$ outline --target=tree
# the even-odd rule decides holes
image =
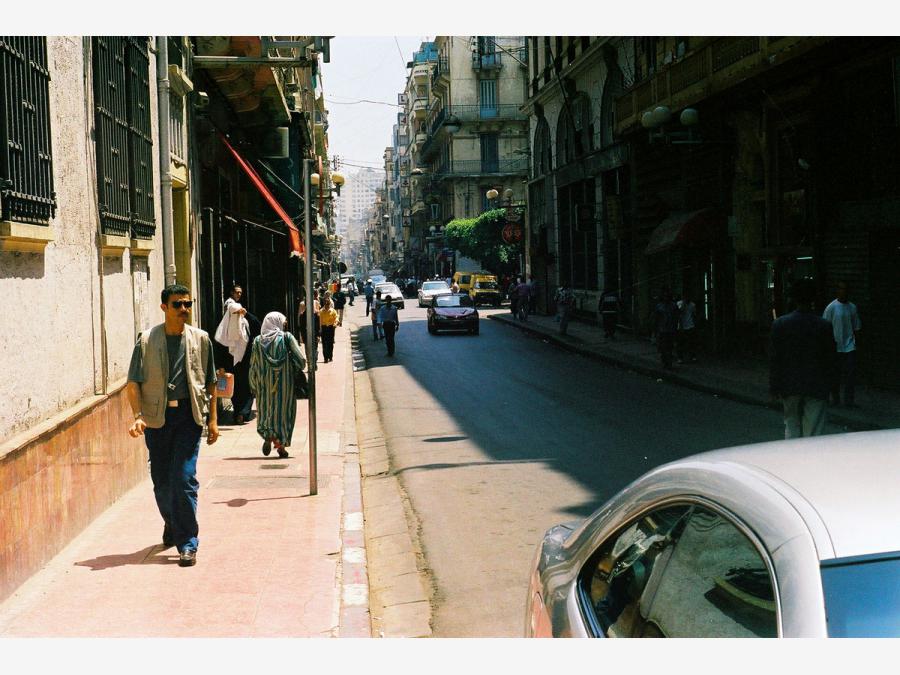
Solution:
[[[506,267],[511,263],[515,263],[517,255],[521,252],[521,244],[506,244],[502,238],[502,230],[506,222],[506,208],[488,210],[475,218],[451,220],[445,227],[444,233],[447,246],[459,251],[462,255],[481,261],[483,266],[493,271]]]

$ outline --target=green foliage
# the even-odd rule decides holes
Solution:
[[[475,218],[451,220],[445,227],[445,240],[448,247],[458,250],[463,256],[482,261],[485,267],[494,270],[501,266],[514,262],[522,246],[503,243],[502,230],[506,222],[506,210],[501,208],[487,211]]]

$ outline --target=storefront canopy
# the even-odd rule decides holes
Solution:
[[[234,157],[241,168],[248,176],[252,182],[279,217],[283,220],[287,227],[291,249],[291,255],[301,256],[305,254],[303,243],[298,229],[286,212],[268,188],[255,170],[237,151],[221,132],[219,135],[222,141]]]
[[[677,246],[702,246],[708,244],[711,240],[715,227],[722,222],[721,214],[715,209],[708,208],[689,212],[676,212],[671,214],[655,228],[651,235],[645,254],[649,255],[661,252]]]

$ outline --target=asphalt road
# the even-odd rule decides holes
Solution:
[[[435,637],[522,636],[528,575],[537,543],[546,529],[558,523],[584,518],[630,481],[658,464],[708,449],[783,438],[782,420],[775,411],[718,398],[589,360],[486,318],[487,313],[506,310],[481,309],[481,334],[473,337],[463,333],[432,336],[426,331],[425,312],[412,299],[401,312],[395,357],[387,357],[383,341],[374,343],[362,300],[347,312],[360,326],[360,340],[381,412],[388,450],[420,523],[420,536],[434,589],[433,624]]]

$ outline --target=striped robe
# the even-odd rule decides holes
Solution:
[[[264,347],[260,337],[255,338],[252,346],[249,375],[250,388],[256,394],[258,415],[257,424],[257,432],[265,440],[275,436],[285,447],[290,446],[296,416],[296,399],[294,389],[295,371],[303,369],[306,363],[300,347],[292,334],[284,331],[270,343],[268,347]]]

